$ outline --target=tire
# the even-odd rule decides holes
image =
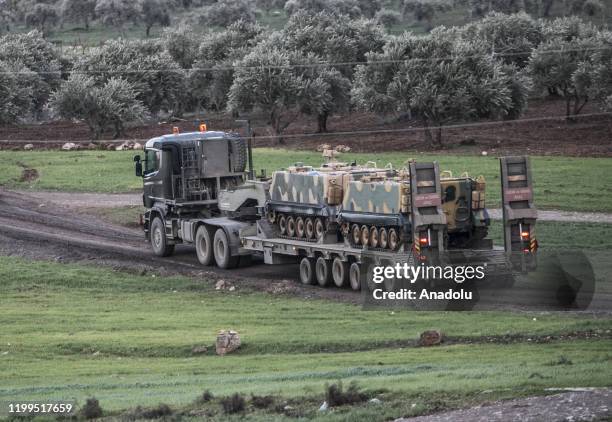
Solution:
[[[317,218],[316,217],[314,227],[315,225],[315,235],[316,239],[322,239],[325,233],[325,225],[322,219],[321,218]]]
[[[280,215],[278,218],[278,222],[280,234],[282,235],[286,235],[287,229],[287,220],[285,215]]]
[[[360,237],[361,239],[361,243],[365,246],[369,246],[369,242],[370,232],[368,226],[364,225],[361,228],[361,233]]]
[[[214,256],[216,262],[218,266],[223,269],[229,269],[237,267],[239,263],[239,256],[232,256],[229,241],[227,235],[223,229],[219,228],[215,232],[213,244]]]
[[[303,218],[301,217],[297,217],[295,221],[296,236],[299,238],[304,238],[305,236],[305,223]]]
[[[231,140],[232,151],[234,168],[234,172],[240,173],[245,172],[247,164],[248,159],[247,154],[247,148],[246,141],[240,137],[236,137]]]
[[[359,245],[361,242],[361,232],[359,227],[357,224],[353,224],[351,230],[351,232],[352,240],[355,245]]]
[[[344,262],[337,256],[332,263],[332,276],[334,283],[337,287],[343,287],[347,284],[348,280],[349,266],[348,262]]]
[[[150,236],[152,249],[157,256],[164,257],[170,256],[174,251],[174,245],[170,245],[167,240],[165,232],[165,228],[163,220],[159,217],[155,217],[151,225],[151,231]]]
[[[350,265],[349,270],[349,280],[352,290],[357,291],[361,290],[361,286],[360,273],[361,269],[359,264],[355,262]]]
[[[214,231],[206,226],[207,225],[202,224],[198,228],[196,232],[195,240],[196,252],[198,260],[201,264],[205,266],[214,265],[215,261],[214,260],[213,241]]]
[[[388,246],[392,251],[396,251],[398,249],[399,245],[399,237],[396,230],[394,228],[390,228],[388,232]]]
[[[300,278],[300,282],[305,285],[311,285],[315,284],[316,277],[315,276],[315,260],[311,258],[303,257],[300,263],[299,272]]]
[[[312,218],[308,217],[305,221],[305,230],[306,238],[309,239],[314,239],[315,235],[314,222]]]
[[[318,284],[322,287],[326,287],[330,285],[332,277],[332,268],[331,261],[326,259],[322,257],[318,257],[316,261],[316,267],[315,265],[316,273],[316,277]]]
[[[286,231],[288,236],[291,237],[295,237],[296,235],[296,224],[295,220],[293,216],[289,216],[287,219],[287,226]]]
[[[383,227],[379,231],[379,247],[383,249],[386,249],[388,245],[388,234],[387,229]]]
[[[369,246],[373,248],[374,248],[378,247],[379,243],[379,233],[378,229],[374,226],[373,225],[370,229],[369,242]]]

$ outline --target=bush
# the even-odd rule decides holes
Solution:
[[[197,402],[200,403],[206,403],[211,401],[214,397],[214,396],[210,390],[205,390],[202,394],[198,399]]]
[[[381,9],[376,13],[375,18],[378,23],[387,27],[397,24],[401,21],[401,14],[395,10],[385,9]]]
[[[101,417],[103,413],[102,409],[99,404],[99,402],[95,397],[87,399],[85,404],[81,410],[82,415],[86,419],[93,419]]]
[[[225,413],[228,414],[232,414],[244,412],[246,406],[246,402],[243,396],[238,393],[236,393],[231,396],[227,397],[221,399],[221,404]]]
[[[251,400],[252,405],[256,408],[261,409],[265,409],[269,408],[273,405],[274,401],[274,397],[272,396],[262,396],[252,395]]]
[[[221,0],[211,5],[201,8],[198,18],[200,24],[214,26],[225,27],[240,20],[248,22],[255,22],[255,2],[252,0]]]
[[[338,384],[326,385],[326,401],[330,407],[363,402],[368,399],[368,395],[360,391],[358,385],[353,382],[351,383],[346,391],[343,391],[343,387],[341,382],[338,382]]]

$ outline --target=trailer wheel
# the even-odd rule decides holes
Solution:
[[[343,261],[338,257],[333,260],[332,267],[332,275],[334,283],[338,287],[342,287],[346,285],[349,277],[348,278],[349,267],[348,263]]]
[[[171,255],[174,251],[174,245],[169,245],[166,237],[164,223],[160,217],[155,217],[151,225],[151,245],[155,255],[162,257],[166,257]]]
[[[391,228],[388,233],[388,243],[389,249],[393,250],[391,251],[396,251],[399,245],[399,237],[396,230],[393,228]]]
[[[309,239],[314,239],[315,237],[315,232],[314,223],[312,218],[308,217],[305,221],[305,230],[306,238]]]
[[[278,218],[278,223],[281,235],[285,235],[287,230],[287,221],[286,216],[281,214]]]
[[[315,260],[307,257],[303,257],[301,261],[299,270],[300,278],[301,283],[307,285],[311,285],[315,283]]]
[[[198,260],[202,265],[207,266],[214,264],[213,239],[213,230],[208,228],[206,225],[202,224],[198,228],[196,232],[195,240],[196,252]]]
[[[380,228],[379,233],[379,244],[380,248],[385,249],[387,248],[388,244],[388,234],[387,229],[383,227],[384,228]]]
[[[232,256],[229,241],[227,235],[223,229],[219,228],[215,233],[213,245],[214,245],[214,257],[217,264],[220,268],[225,269],[229,269],[234,268],[238,265],[240,256]]]
[[[286,228],[287,235],[290,237],[295,237],[296,233],[296,225],[295,220],[293,216],[289,216],[287,219]]]
[[[354,262],[350,265],[349,272],[349,280],[351,288],[355,291],[359,291],[361,289],[360,274],[360,266],[358,263]]]
[[[331,281],[332,275],[331,261],[319,256],[316,261],[316,278],[318,283],[321,287],[325,287],[329,285]]]
[[[298,238],[304,238],[305,236],[305,226],[304,219],[301,217],[297,217],[295,222],[295,226],[296,234]]]

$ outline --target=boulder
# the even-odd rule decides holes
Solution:
[[[115,148],[116,151],[120,151],[129,150],[133,149],[133,143],[132,143],[128,141],[124,142]]]
[[[343,153],[350,152],[351,150],[351,148],[349,146],[340,144],[342,145],[337,145],[335,148],[336,151],[339,152]]]
[[[208,350],[206,346],[195,346],[191,351],[193,355],[205,354]]]
[[[238,332],[231,330],[220,330],[217,336],[216,343],[216,353],[221,356],[233,352],[238,349],[241,345],[241,340]]]
[[[235,290],[235,286],[231,283],[225,280],[219,280],[215,285],[215,289],[218,290],[226,290],[233,291]]]
[[[67,151],[78,150],[80,146],[72,142],[68,142],[64,144],[61,149]]]
[[[34,149],[34,145],[31,143],[27,143],[29,144],[24,145],[24,150],[29,151]]]
[[[435,330],[428,330],[421,333],[419,341],[419,345],[422,346],[427,347],[431,346],[438,345],[443,342],[443,335],[441,331]]]
[[[133,150],[143,150],[143,145],[137,142],[132,146]]]
[[[95,150],[99,147],[97,145],[93,143],[89,143],[87,146],[87,149],[91,150]]]
[[[318,146],[317,149],[318,152],[323,152],[323,151],[332,149],[331,145],[327,144],[322,144]]]

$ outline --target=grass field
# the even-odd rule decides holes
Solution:
[[[206,280],[129,275],[103,269],[0,257],[0,326],[0,371],[4,376],[0,391],[0,400],[75,399],[82,403],[86,397],[96,396],[105,410],[119,410],[139,405],[152,406],[164,401],[172,406],[189,406],[207,388],[217,397],[237,392],[274,395],[277,401],[289,400],[303,416],[319,416],[327,421],[345,417],[380,420],[494,398],[540,393],[547,387],[612,386],[612,340],[559,341],[548,344],[523,343],[489,344],[481,337],[519,334],[535,336],[590,330],[611,330],[610,317],[549,313],[470,312],[460,313],[364,311],[354,305],[267,295],[250,291],[216,292]],[[357,381],[371,397],[376,394],[384,401],[379,409],[366,405],[341,409],[326,416],[315,412],[322,400],[325,383]],[[243,346],[237,353],[222,358],[215,356],[211,347],[205,355],[192,356],[193,345],[212,345],[218,329],[233,328],[242,334]],[[413,347],[413,341],[424,329],[440,329],[451,337],[469,338],[477,344],[458,344],[426,349]],[[220,405],[215,401],[206,405],[218,417]]]
[[[30,152],[0,151],[0,183],[11,188],[49,190],[102,192],[123,192],[140,190],[143,182],[133,174],[132,152],[85,151],[73,152],[44,151]],[[605,177],[612,167],[612,158],[532,157],[532,165],[535,181],[535,199],[539,208],[550,209],[612,212],[612,188]],[[488,207],[499,206],[499,163],[495,157],[434,155],[407,152],[374,154],[352,153],[344,154],[341,158],[346,161],[356,160],[361,164],[369,160],[376,161],[380,167],[390,163],[399,168],[410,158],[420,160],[438,160],[442,170],[451,170],[456,176],[467,170],[473,176],[483,175],[487,178]],[[265,168],[268,174],[299,161],[307,164],[318,165],[323,161],[319,152],[259,148],[254,150],[254,164],[256,169]],[[24,167],[35,168],[41,176],[33,182],[19,182]]]

